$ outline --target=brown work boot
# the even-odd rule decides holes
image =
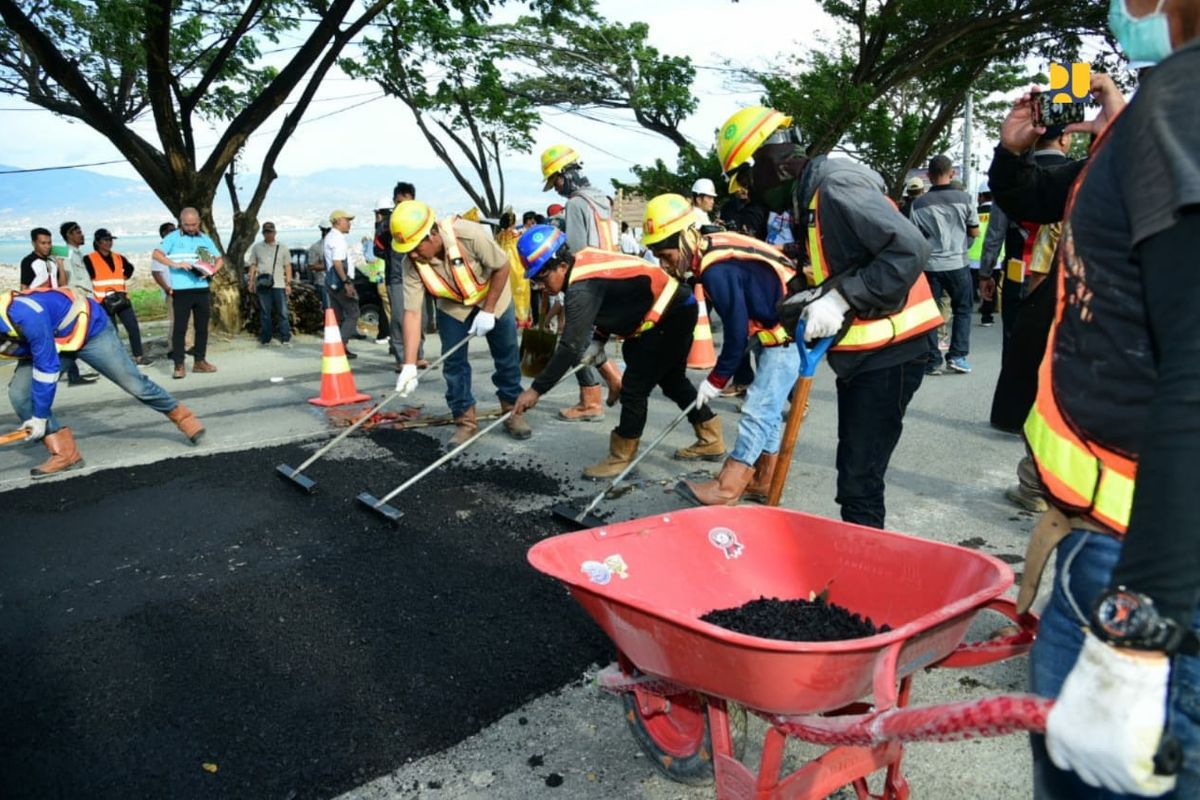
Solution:
[[[198,443],[205,433],[205,429],[203,425],[189,408],[181,403],[166,415],[193,444]]]
[[[183,363],[179,363],[174,366],[173,375],[173,379],[183,379],[186,375],[186,367]]]
[[[619,401],[623,377],[621,372],[611,360],[606,360],[603,364],[599,365],[597,369],[601,377],[606,383],[608,392],[607,397],[605,402],[608,407],[614,407]]]
[[[218,370],[215,366],[205,360],[198,360],[194,362],[192,369],[193,373],[214,373]]]
[[[585,477],[595,480],[608,479],[614,478],[624,470],[637,454],[641,438],[628,439],[621,437],[615,431],[610,434],[610,454],[599,462],[584,469],[583,473]]]
[[[83,466],[83,460],[78,450],[71,429],[64,427],[53,433],[46,434],[43,438],[43,442],[51,457],[42,464],[32,469],[30,474],[35,479],[78,468]]]
[[[674,454],[674,458],[681,460],[694,460],[717,461],[722,459],[725,454],[725,448],[720,418],[715,416],[706,422],[692,425],[698,440],[687,447],[677,450]]]
[[[675,487],[676,492],[695,505],[713,506],[718,505],[736,505],[755,473],[755,469],[731,458],[725,461],[719,474],[715,480],[702,483],[683,481],[678,482]]]
[[[593,386],[580,386],[580,402],[576,406],[560,410],[558,416],[562,419],[573,422],[602,420],[604,416],[604,409],[601,403],[601,389],[599,385]]]
[[[532,435],[532,430],[522,414],[514,414],[504,422],[504,426],[509,435],[513,438],[519,440],[524,440],[529,439]],[[501,401],[501,410],[506,413],[513,407],[514,404]]]
[[[454,418],[456,429],[448,443],[451,448],[455,447],[462,444],[474,435],[478,430],[478,425],[476,419],[476,409],[474,405],[458,417]]]
[[[759,457],[755,465],[754,475],[743,495],[743,499],[750,502],[766,503],[778,459],[778,453],[767,453],[763,452]]]

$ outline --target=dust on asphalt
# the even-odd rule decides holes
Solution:
[[[447,466],[395,500],[405,514],[398,529],[357,506],[353,498],[365,488],[380,496],[439,455],[439,443],[417,432],[378,431],[371,438],[396,457],[319,462],[305,472],[318,481],[316,494],[307,496],[274,475],[277,463],[298,464],[306,454],[297,446],[179,459],[6,493],[0,565],[0,775],[5,797],[325,797],[335,795],[415,758],[447,747],[611,656],[611,646],[558,585],[527,567],[524,552],[538,539],[561,530],[544,508],[561,496],[557,477],[495,461]]]

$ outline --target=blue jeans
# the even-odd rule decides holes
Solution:
[[[514,307],[510,304],[509,308],[496,318],[495,327],[486,337],[494,365],[492,381],[502,402],[513,403],[522,391],[517,333]],[[447,385],[446,400],[453,416],[458,417],[477,404],[472,390],[472,372],[469,360],[469,345],[455,353],[443,363],[443,375]],[[468,336],[471,316],[467,321],[459,321],[439,309],[436,313],[439,335],[443,354]]]
[[[1056,698],[1082,647],[1084,639],[1083,626],[1087,624],[1095,598],[1108,587],[1121,550],[1121,544],[1116,538],[1097,532],[1076,529],[1057,545],[1056,572],[1051,598],[1041,617],[1038,637],[1031,655],[1030,672],[1031,690],[1040,696]],[[1177,800],[1200,797],[1200,657],[1179,655],[1172,660],[1167,715],[1168,730],[1183,746],[1184,760],[1175,791],[1162,797]],[[1087,786],[1072,773],[1059,770],[1050,760],[1046,750],[1044,736],[1035,735],[1031,737],[1034,772],[1034,797],[1040,800],[1108,800],[1131,797]],[[1192,626],[1200,630],[1199,614]]]
[[[97,334],[91,337],[75,355],[125,391],[156,411],[166,414],[175,409],[178,403],[167,391],[140,372],[122,346],[110,323]],[[9,385],[9,399],[14,410],[22,421],[33,417],[32,386],[32,361],[22,359],[17,365]],[[53,433],[62,427],[51,411],[46,427],[47,433]]]
[[[940,309],[943,292],[950,296],[952,312],[951,341],[946,358],[964,357],[968,355],[972,312],[973,284],[969,266],[957,270],[925,272],[934,298]],[[926,335],[930,348],[928,364],[935,367],[942,365],[942,355],[938,348],[938,334],[936,328]]]
[[[748,389],[739,424],[737,440],[730,454],[731,458],[747,465],[753,465],[762,453],[778,453],[782,434],[782,414],[790,391],[795,384],[800,371],[799,349],[794,345],[763,348],[758,356],[757,373]]]
[[[272,337],[272,317],[273,311],[279,314],[279,330],[280,342],[290,342],[291,335],[287,297],[283,288],[258,288],[256,292],[260,308],[261,326],[259,341],[264,344],[269,343]]]

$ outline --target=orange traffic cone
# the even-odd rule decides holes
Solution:
[[[312,404],[326,407],[367,401],[371,399],[370,395],[359,393],[356,388],[340,335],[335,312],[331,307],[325,311],[325,321],[320,395],[307,401]]]
[[[717,359],[704,294],[701,285],[697,283],[695,287],[695,297],[699,310],[698,318],[693,337],[693,341],[687,360],[687,369],[711,369],[716,365]]]

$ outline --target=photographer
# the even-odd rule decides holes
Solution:
[[[1197,601],[1200,596],[1200,474],[1193,468],[1200,446],[1200,276],[1193,263],[1200,246],[1200,98],[1193,85],[1200,62],[1200,0],[1115,1],[1110,19],[1115,37],[1131,60],[1161,62],[1127,107],[1108,76],[1094,75],[1091,92],[1103,109],[1096,121],[1068,126],[1068,132],[1100,134],[1087,161],[1041,168],[1023,154],[1045,130],[1034,122],[1035,95],[1021,98],[1005,120],[989,179],[997,202],[1020,219],[1044,223],[1064,218],[1056,314],[1039,379],[1038,398],[1023,430],[1052,508],[1035,531],[1026,574],[1041,573],[1033,554],[1055,547],[1059,572],[1030,662],[1033,691],[1057,699],[1044,737],[1033,737],[1036,798],[1157,796],[1200,797],[1200,659],[1196,657]],[[1183,748],[1178,775],[1157,774],[1152,759],[1165,743],[1164,732]],[[1117,794],[1096,794],[1089,785]]]
[[[279,320],[279,341],[286,347],[290,347],[291,332],[290,327],[288,301],[291,295],[292,269],[289,247],[276,241],[276,230],[273,222],[265,222],[262,227],[263,241],[255,244],[251,249],[248,265],[249,273],[249,285],[254,289],[259,303],[261,323],[259,341],[262,346],[268,346],[272,339],[272,315],[277,313]]]

